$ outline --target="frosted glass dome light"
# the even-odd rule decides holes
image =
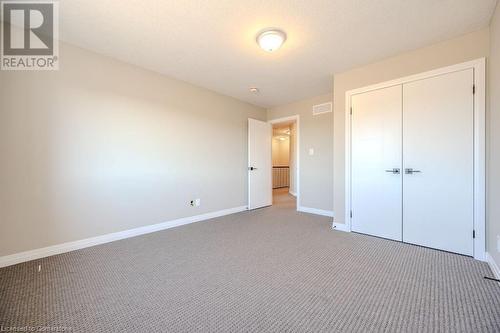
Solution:
[[[268,52],[273,52],[280,48],[286,40],[286,35],[283,31],[276,29],[270,29],[262,32],[257,36],[257,42],[262,49]]]

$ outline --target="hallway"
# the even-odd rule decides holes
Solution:
[[[273,189],[273,206],[276,206],[280,208],[283,208],[296,210],[296,197],[292,196],[289,192],[289,188],[287,187],[285,188]]]

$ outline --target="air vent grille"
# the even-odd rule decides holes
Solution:
[[[317,115],[321,114],[328,113],[332,112],[332,102],[326,102],[328,103],[324,103],[316,105],[313,106],[313,115]]]

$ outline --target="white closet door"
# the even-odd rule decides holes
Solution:
[[[401,142],[402,128],[402,86],[395,86],[352,96],[351,102],[352,108],[351,148],[352,184],[351,200],[352,212],[351,222],[353,231],[401,241],[402,237],[402,174],[396,170],[401,170],[402,156]]]
[[[403,168],[405,169],[403,183],[403,241],[411,243],[473,256],[473,92],[473,70],[469,69],[414,82],[403,85]],[[415,170],[410,173],[407,169]]]

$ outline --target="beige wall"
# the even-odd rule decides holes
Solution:
[[[299,135],[300,145],[299,150],[300,166],[300,205],[306,207],[332,211],[333,205],[333,113],[329,113],[313,116],[312,111],[312,105],[333,101],[331,94],[327,94],[289,104],[268,109],[267,120],[271,120],[294,115],[300,115]],[[314,155],[308,155],[309,148],[314,148]]]
[[[488,156],[487,167],[488,165],[487,192],[487,251],[494,259],[498,267],[500,267],[500,253],[498,247],[500,247],[500,5],[498,5],[492,20],[490,29],[491,51],[489,61],[490,104],[489,113],[487,119]]]
[[[344,127],[345,103],[345,93],[349,90],[414,74],[487,56],[489,52],[489,30],[485,29],[461,37],[402,54],[388,59],[338,74],[334,76],[334,171],[334,202],[335,220],[340,223],[345,223],[345,188],[344,179],[345,161],[344,157],[345,149]]]
[[[62,43],[60,52],[61,70],[52,72],[0,72],[0,256],[166,221],[177,218],[246,205],[247,163],[247,117],[265,120],[267,111],[233,99]],[[190,207],[189,200],[201,197],[201,207]]]

